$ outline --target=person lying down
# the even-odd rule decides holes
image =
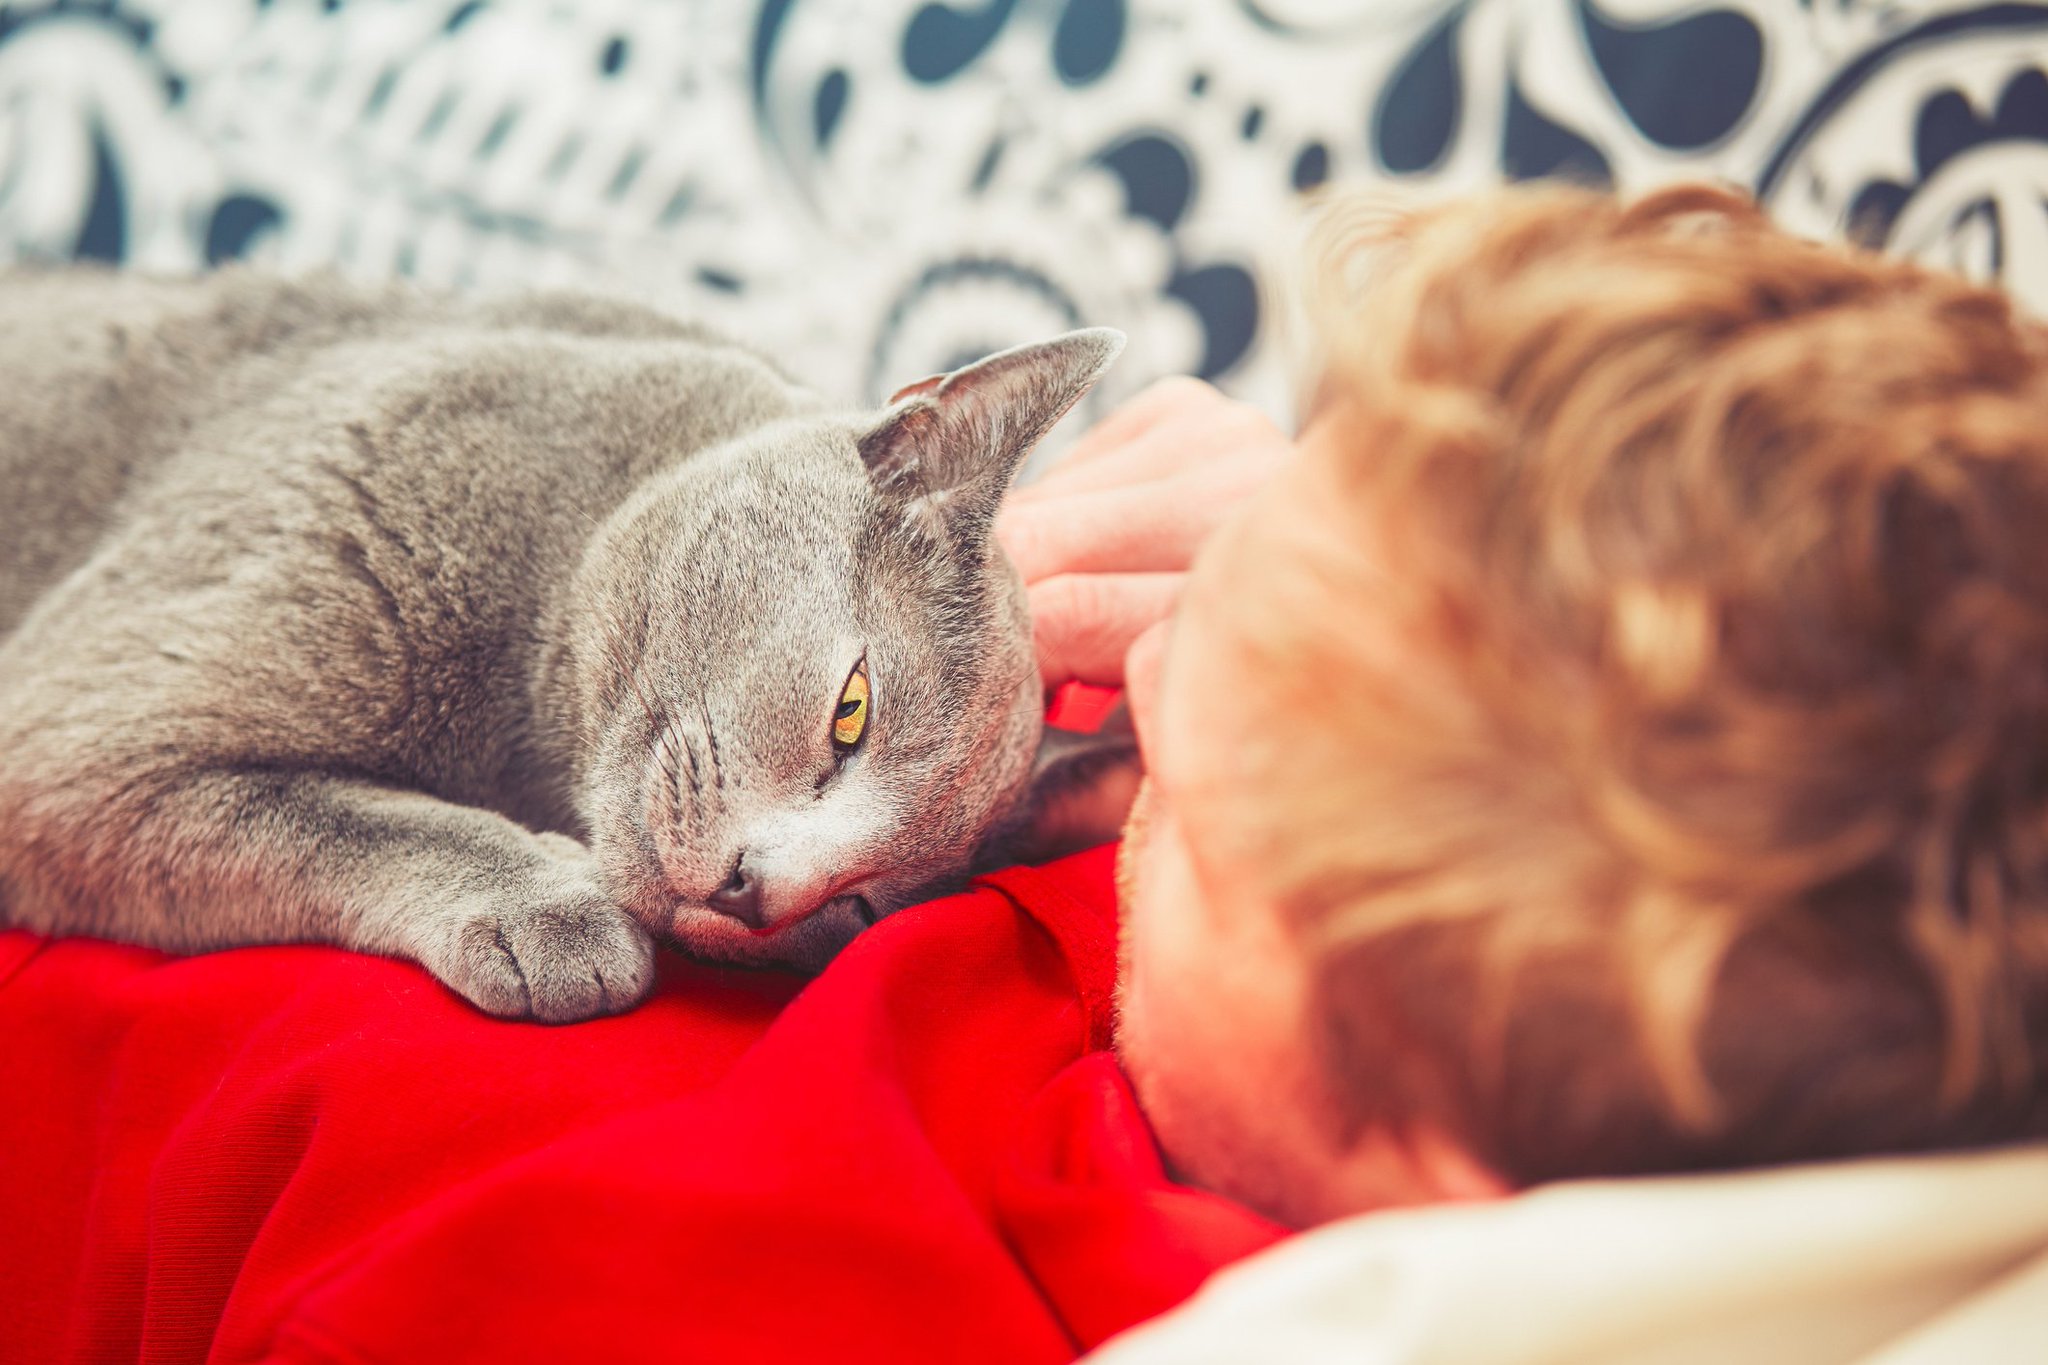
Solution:
[[[1364,202],[1337,203],[1324,226],[1318,403],[1281,474],[1199,554],[1172,619],[1132,648],[1129,687],[1147,773],[1121,852],[1125,967],[1117,1050],[1175,1170],[1296,1226],[1560,1183],[1990,1148],[2048,1136],[2048,334],[1991,288],[1771,228],[1750,202],[1719,189],[1676,188],[1630,204],[1569,188],[1520,189],[1388,220]],[[1486,1236],[1471,1215],[1381,1232],[1357,1219],[1355,1250],[1284,1248],[1295,1280],[1246,1278],[1150,1348],[1106,1353],[1119,1365],[1320,1343],[1332,1359],[1536,1359],[1548,1291],[1584,1309],[1603,1276],[1654,1324],[1643,1276],[1696,1290],[1666,1321],[1701,1359],[1849,1359],[1932,1311],[1928,1285],[1983,1283],[2048,1247],[2048,1158],[1679,1197],[1641,1196],[1578,1218],[1548,1202]],[[1675,1340],[1594,1330],[1542,1359],[1642,1359]],[[1824,1330],[1721,1336],[1832,1292]],[[2048,1259],[2033,1273],[2034,1335],[1926,1359],[2021,1359],[2039,1335]]]
[[[833,962],[802,990],[653,953],[649,924],[577,881],[634,971],[614,994],[578,932],[542,936],[558,999],[487,931],[414,961],[302,947],[185,958],[15,931],[0,937],[0,1089],[40,1100],[0,1109],[0,1223],[30,1234],[0,1241],[0,1357],[126,1359],[166,1341],[240,1360],[701,1359],[1061,1362],[1177,1302],[1209,1271],[1265,1246],[1181,1308],[1100,1349],[1113,1365],[1232,1360],[2002,1361],[2048,1336],[2048,576],[2048,336],[1995,291],[1910,265],[1789,238],[1733,193],[1688,186],[1631,203],[1555,186],[1506,191],[1397,218],[1340,198],[1323,233],[1312,415],[1294,441],[1201,384],[1167,383],[1107,418],[1053,474],[992,507],[1002,479],[939,487],[920,475],[926,419],[836,430],[828,472],[848,526],[876,500],[912,499],[931,539],[1012,607],[1027,589],[1040,677],[1124,684],[1146,772],[1118,850],[996,873],[968,895],[914,906],[886,857],[870,894],[820,882],[802,897]],[[872,787],[901,709],[890,673],[835,649],[783,655],[791,804],[813,815]],[[705,856],[698,927],[734,945],[779,919],[777,884]],[[1063,409],[1114,348],[1082,333],[1051,350]],[[1010,352],[950,392],[1030,398]],[[15,812],[103,830],[73,791]],[[1039,697],[1024,714],[1002,767],[1021,779]],[[61,734],[37,728],[19,750],[70,763]],[[550,803],[497,831],[524,847]],[[394,883],[422,865],[359,859]],[[947,771],[991,773],[965,746]],[[44,613],[37,638],[75,651]]]

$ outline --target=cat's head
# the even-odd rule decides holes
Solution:
[[[819,967],[876,918],[959,883],[977,852],[1003,832],[1030,785],[1043,705],[1022,582],[991,534],[999,501],[1030,448],[1083,396],[1121,350],[1122,334],[1095,328],[1008,351],[901,391],[884,412],[791,417],[691,458],[638,492],[598,533],[579,578],[580,809],[609,890],[652,931],[710,959]]]

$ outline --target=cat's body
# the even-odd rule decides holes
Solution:
[[[235,274],[189,283],[62,271],[0,277],[0,921],[186,949],[315,940],[414,958],[493,1013],[572,1019],[630,1004],[651,980],[651,934],[727,960],[819,964],[871,919],[954,877],[1001,826],[1030,772],[1039,697],[1018,582],[987,536],[994,505],[1023,451],[1108,365],[1114,338],[1090,332],[995,358],[876,414],[835,411],[747,350],[634,306],[558,295],[488,303]],[[860,661],[874,692],[857,745],[834,739],[834,710]]]

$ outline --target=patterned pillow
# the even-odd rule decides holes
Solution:
[[[1707,174],[1754,188],[1785,223],[1819,235],[1852,230],[1889,248],[2004,281],[2033,309],[2048,311],[2048,4],[1851,0],[686,0],[646,4],[536,0],[70,0],[0,7],[0,253],[98,257],[184,270],[239,257],[470,287],[566,282],[631,290],[722,321],[828,388],[877,400],[900,382],[994,347],[1083,322],[1121,325],[1134,343],[1099,405],[1164,372],[1195,371],[1284,415],[1290,398],[1264,286],[1281,283],[1301,193],[1335,177],[1452,188],[1554,173],[1634,187]]]

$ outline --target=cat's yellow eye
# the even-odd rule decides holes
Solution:
[[[835,744],[843,749],[850,749],[859,742],[867,725],[870,707],[870,684],[864,660],[855,669],[847,681],[836,708],[833,725],[833,739]]]

